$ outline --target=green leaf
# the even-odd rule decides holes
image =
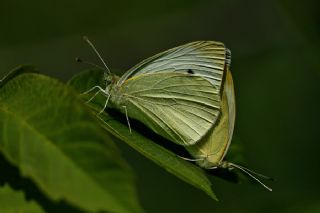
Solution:
[[[8,72],[5,76],[1,78],[0,83],[0,88],[4,85],[9,81],[19,75],[25,73],[38,73],[38,72],[34,66],[28,65],[21,65],[17,67]]]
[[[141,212],[142,210],[138,203],[134,186],[132,171],[124,160],[119,151],[106,132],[101,128],[92,114],[78,98],[73,90],[54,79],[38,74],[21,74],[7,82],[0,90],[0,151],[10,163],[18,167],[23,176],[31,178],[45,194],[55,201],[64,200],[77,207],[89,211],[136,212]]]
[[[16,191],[7,185],[3,186],[5,187],[0,187],[0,212],[9,213],[40,213],[44,212],[43,210],[36,202],[32,201],[27,201],[22,191]]]
[[[133,130],[131,134],[128,129],[128,126],[119,122],[119,119],[105,112],[101,116],[101,123],[104,128],[115,135],[116,137],[125,142],[137,151],[174,175],[188,183],[206,192],[212,199],[218,200],[211,188],[211,183],[202,169],[182,159],[175,154],[135,131]],[[75,76],[70,80],[69,84],[75,88],[80,93],[86,91],[95,85],[99,85],[103,87],[103,73],[98,70],[87,70]],[[97,96],[97,98],[89,104],[95,113],[100,111],[105,101],[105,97]],[[92,95],[85,95],[83,99],[88,99]]]

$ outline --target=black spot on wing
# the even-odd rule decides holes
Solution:
[[[189,74],[194,74],[194,71],[192,69],[188,69],[187,72]]]

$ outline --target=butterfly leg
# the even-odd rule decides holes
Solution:
[[[131,133],[132,133],[130,124],[128,115],[126,106],[121,106],[124,108],[127,121],[129,130],[131,135]]]
[[[105,92],[105,91],[102,87],[98,86],[95,86],[86,91],[80,94],[83,95],[88,94],[89,93],[96,89],[98,89],[103,92]]]
[[[184,157],[177,155],[179,157],[184,160],[194,162],[204,160],[203,158],[193,159]]]
[[[102,91],[98,90],[90,99],[85,102],[88,103],[89,103]]]
[[[103,113],[107,106],[109,99],[111,95],[112,94],[109,94],[103,108],[101,110],[98,114],[99,114]],[[108,95],[105,93],[104,93],[104,94]],[[100,90],[99,89],[99,91],[100,91]]]
[[[98,89],[98,91],[85,103],[89,103],[101,92],[106,95],[106,93],[104,89],[99,86],[95,86],[90,89],[80,94],[83,95],[87,94],[89,93],[96,89]]]

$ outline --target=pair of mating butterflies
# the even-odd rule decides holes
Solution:
[[[223,160],[231,142],[235,120],[235,99],[233,82],[231,73],[229,69],[231,61],[231,53],[222,43],[213,41],[196,41],[179,46],[153,56],[141,62],[126,72],[123,76],[119,77],[111,73],[107,67],[105,74],[106,87],[102,88],[97,86],[89,90],[99,89],[95,96],[101,91],[106,97],[105,106],[102,111],[108,106],[117,109],[126,115],[130,129],[129,118],[137,119],[156,133],[177,144],[185,147],[199,166],[206,169],[223,168],[238,168],[256,180],[269,190],[272,190],[252,175],[253,172],[243,167]],[[104,64],[103,60],[90,41],[85,39],[93,48]]]

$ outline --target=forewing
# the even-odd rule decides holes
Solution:
[[[197,41],[173,48],[153,56],[141,62],[125,73],[119,80],[118,85],[123,84],[128,79],[138,75],[151,73],[168,72],[168,71],[178,73],[193,73],[202,77],[203,77],[212,83],[218,91],[220,91],[225,67],[229,65],[231,61],[231,54],[229,50],[225,48],[223,43],[212,41]]]
[[[171,72],[159,72],[161,73],[145,74],[134,77],[126,81],[121,87],[124,103],[120,103],[125,105],[130,118],[134,118],[141,121],[155,132],[172,141],[178,144],[186,146],[194,144],[202,138],[214,124],[218,117],[220,109],[220,95],[218,90],[208,81],[201,77],[190,74],[183,74]]]

